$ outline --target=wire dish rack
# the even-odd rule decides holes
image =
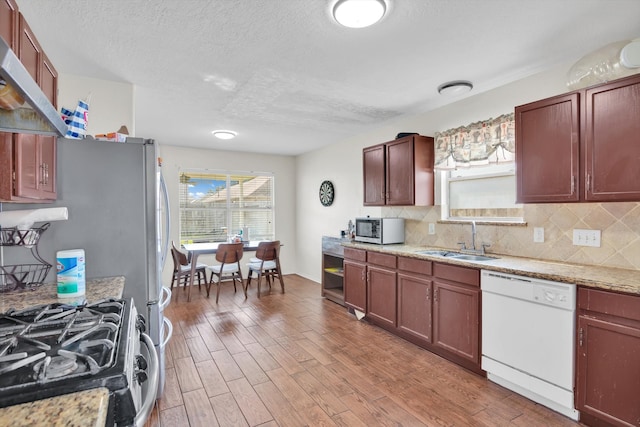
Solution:
[[[0,229],[0,246],[17,246],[30,248],[32,255],[39,263],[28,264],[0,265],[0,292],[5,292],[21,290],[31,290],[43,283],[52,266],[41,257],[38,252],[38,243],[43,232],[49,228],[50,223],[46,223],[39,227],[35,227],[23,230],[16,227]]]

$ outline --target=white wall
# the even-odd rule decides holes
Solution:
[[[58,109],[63,107],[73,111],[79,100],[89,101],[87,134],[91,135],[115,132],[123,125],[127,126],[130,135],[135,137],[134,118],[134,88],[132,84],[114,82],[61,73],[58,78]]]
[[[160,155],[163,159],[162,170],[169,191],[171,222],[171,230],[170,239],[179,242],[179,223],[178,188],[180,171],[191,169],[233,172],[245,171],[266,172],[274,174],[275,188],[275,235],[283,244],[280,255],[283,274],[289,274],[297,272],[296,223],[296,165],[295,158],[291,156],[280,156],[198,149],[164,145],[162,141],[158,141],[160,149]],[[164,266],[163,281],[167,286],[171,280],[171,261]],[[216,263],[213,256],[201,256],[198,261],[210,264]]]
[[[299,252],[297,274],[319,282],[321,275],[321,236],[326,235],[338,236],[340,230],[345,229],[349,219],[364,215],[381,215],[382,208],[363,208],[362,159],[362,148],[392,140],[401,132],[415,132],[431,136],[436,132],[499,116],[513,111],[514,107],[568,91],[565,84],[567,71],[572,64],[564,64],[551,70],[504,86],[499,88],[472,96],[436,110],[398,121],[392,124],[298,157],[297,162],[297,177],[298,185],[296,199],[298,215],[297,236]],[[318,201],[319,184],[326,179],[333,181],[337,197],[333,205],[325,208]]]

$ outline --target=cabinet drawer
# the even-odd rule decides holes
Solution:
[[[398,269],[404,271],[408,272],[421,274],[426,275],[432,275],[432,262],[430,261],[412,258],[402,257],[398,257]]]
[[[367,255],[368,263],[382,266],[395,269],[396,267],[396,262],[397,258],[395,255],[385,254],[374,252],[369,251]]]
[[[433,275],[436,277],[449,280],[474,286],[480,286],[480,270],[478,269],[464,267],[455,265],[438,263],[433,263]]]
[[[365,250],[350,248],[345,248],[344,251],[344,258],[349,259],[357,261],[366,262],[367,257],[367,253]]]
[[[620,294],[608,291],[596,290],[592,289],[578,288],[578,308],[590,311],[616,316],[633,320],[640,321],[640,297],[638,296]]]

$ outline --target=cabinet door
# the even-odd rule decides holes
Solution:
[[[41,49],[34,35],[23,16],[19,13],[19,21],[18,56],[21,62],[37,84],[40,82],[40,77]]]
[[[358,310],[366,314],[367,291],[366,282],[366,266],[367,265],[346,260],[344,262],[344,293],[345,305]]]
[[[367,273],[368,278],[367,301],[367,316],[375,323],[383,326],[396,327],[396,271],[369,265]]]
[[[385,195],[386,191],[385,180],[385,149],[383,144],[363,149],[363,171],[364,193],[364,205],[372,205],[379,206],[385,204]]]
[[[17,45],[18,21],[18,8],[14,1],[15,0],[0,0],[0,36],[8,43],[12,50],[16,51]]]
[[[414,143],[412,137],[407,137],[386,144],[386,160],[387,168],[386,172],[387,194],[386,205],[413,205],[415,184],[414,179]]]
[[[18,197],[33,198],[38,198],[40,191],[39,187],[40,183],[40,162],[38,136],[30,134],[15,134],[14,150],[15,182],[14,195]]]
[[[558,202],[579,201],[579,168],[580,124],[579,120],[580,106],[578,92],[559,96],[517,107],[515,111],[516,133],[516,153],[517,203]]]
[[[49,60],[47,56],[43,53],[41,57],[42,57],[42,61],[41,78],[39,85],[43,92],[49,100],[53,106],[57,109],[57,73],[51,62]]]
[[[597,319],[590,316],[578,316],[578,337],[576,395],[577,410],[617,426],[633,426],[640,425],[640,329]]]
[[[38,136],[38,148],[40,157],[39,170],[40,175],[39,182],[39,193],[38,198],[45,199],[56,199],[56,137],[52,136]]]
[[[431,315],[432,317],[431,303],[432,281],[423,277],[398,273],[397,282],[398,301],[397,316],[397,327],[402,331],[422,341],[429,343],[431,342]]]
[[[479,363],[479,290],[461,285],[434,280],[433,285],[434,298],[433,315],[433,341],[436,346],[475,363]]]
[[[640,201],[640,169],[637,164],[640,157],[640,76],[637,76],[586,90],[585,147],[586,176],[585,199],[589,201]]]

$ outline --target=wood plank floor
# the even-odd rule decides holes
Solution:
[[[174,333],[168,347],[165,391],[147,423],[147,427],[214,426],[539,426],[577,426],[581,425],[363,321],[358,321],[342,307],[320,297],[320,284],[289,274],[285,279],[286,293],[281,295],[279,286],[257,298],[255,285],[250,289],[247,301],[240,290],[234,294],[232,284],[223,285],[218,306],[214,296],[207,300],[205,290],[192,289],[192,302],[186,302],[186,292],[176,289],[166,313],[174,325]]]

